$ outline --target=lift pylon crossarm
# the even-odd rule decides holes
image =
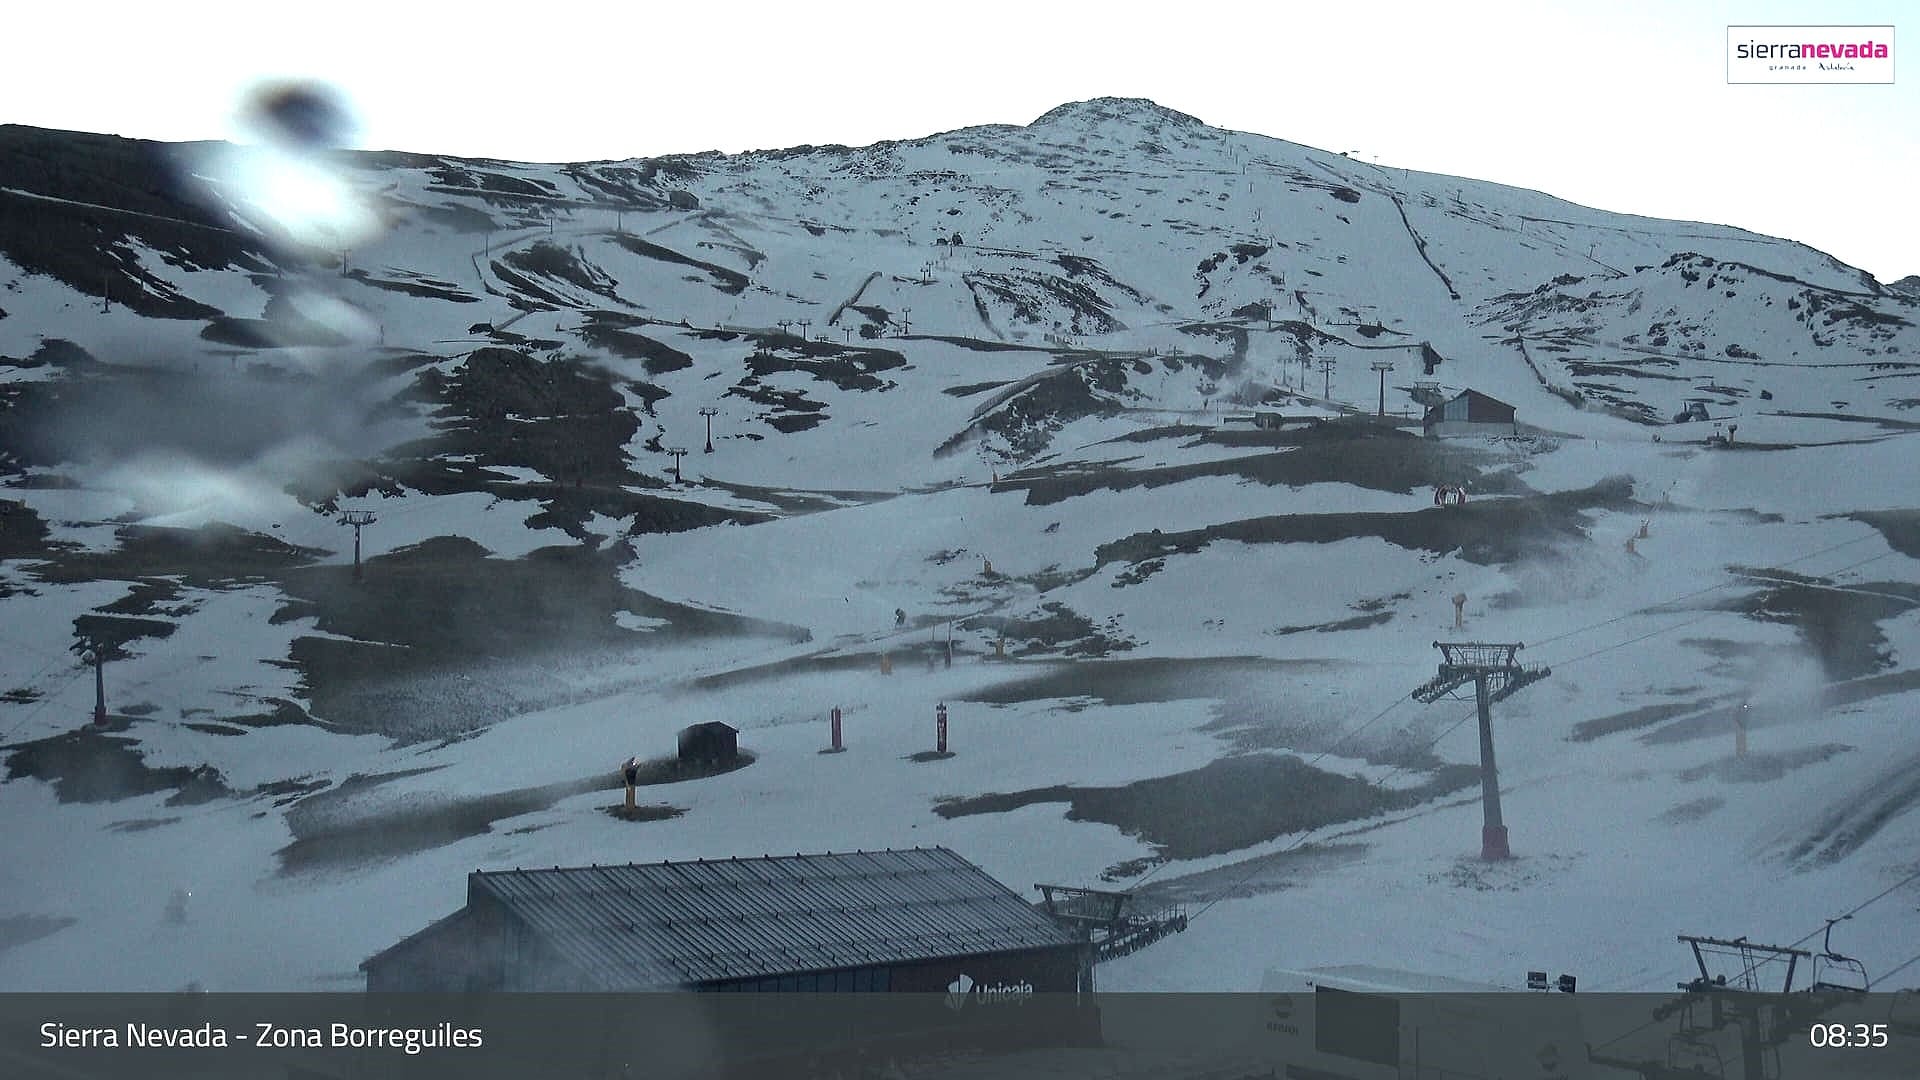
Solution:
[[[1447,695],[1473,680],[1473,674],[1451,673],[1444,672],[1433,679],[1417,688],[1412,693],[1413,698],[1423,703],[1431,703]]]
[[[1700,977],[1690,983],[1678,983],[1679,989],[1692,991],[1707,990],[1759,991],[1757,969],[1763,964],[1785,959],[1786,965],[1779,993],[1790,992],[1799,960],[1811,958],[1814,954],[1802,949],[1753,943],[1746,936],[1730,939],[1678,934],[1679,941],[1691,947]],[[1716,977],[1711,974],[1706,963],[1707,954],[1738,956],[1743,967],[1732,984],[1724,976]]]
[[[1795,956],[1804,958],[1813,955],[1810,951],[1796,948],[1765,945],[1752,942],[1744,935],[1734,939],[1721,939],[1707,936],[1689,935],[1679,935],[1677,939],[1683,943],[1745,949]]]
[[[1490,702],[1498,702],[1510,696],[1526,686],[1551,676],[1551,669],[1543,666],[1538,668],[1514,669],[1505,677],[1504,685],[1490,691]]]
[[[1442,651],[1444,667],[1481,668],[1511,668],[1516,666],[1516,653],[1524,648],[1524,643],[1443,642],[1435,641],[1432,646]]]

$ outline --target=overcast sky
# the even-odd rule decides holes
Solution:
[[[1378,3],[1354,0],[1135,3],[984,0],[944,4],[825,0],[614,3],[366,0],[18,4],[7,16],[10,49],[0,69],[0,121],[173,140],[229,137],[244,89],[266,77],[318,77],[342,89],[360,116],[357,146],[530,160],[577,160],[909,138],[979,123],[1027,123],[1058,103],[1108,95],[1147,97],[1221,127],[1264,134],[1397,165],[1521,185],[1610,210],[1731,224],[1810,243],[1887,281],[1920,272],[1920,63],[1901,64],[1894,86],[1726,85],[1725,44],[1728,24],[1876,24],[1920,34],[1911,2],[1764,2]]]

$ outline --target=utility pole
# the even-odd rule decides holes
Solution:
[[[1393,363],[1389,361],[1376,361],[1371,364],[1372,369],[1380,373],[1380,391],[1378,411],[1377,416],[1384,417],[1384,386],[1385,374],[1395,369]]]
[[[354,527],[354,557],[352,580],[358,582],[362,580],[361,549],[361,528],[374,523],[376,519],[374,512],[362,510],[350,510],[342,512],[340,523]]]
[[[846,337],[846,341],[849,345],[851,340],[851,335],[853,331],[851,327],[844,327],[843,331]]]
[[[788,320],[782,319],[775,324],[781,329],[782,334],[785,335],[789,333],[789,327],[794,324],[792,320]]]
[[[712,438],[712,421],[718,410],[713,406],[699,408],[699,412],[706,420],[707,435],[704,453],[714,453]]]
[[[674,477],[676,485],[682,482],[680,460],[689,452],[683,447],[668,448],[668,453],[674,457]]]
[[[1330,381],[1331,373],[1335,367],[1335,361],[1331,358],[1327,358],[1320,361],[1320,369],[1323,375],[1323,398],[1330,400]]]
[[[1521,669],[1514,657],[1523,644],[1455,643],[1433,643],[1444,655],[1435,677],[1412,693],[1413,698],[1429,704],[1471,681],[1475,686],[1479,726],[1483,807],[1482,859],[1489,860],[1510,859],[1507,830],[1502,817],[1492,732],[1490,705],[1551,674],[1548,668]]]
[[[810,332],[811,320],[798,320],[798,324],[801,328],[801,337],[803,341],[806,340]]]
[[[96,680],[96,701],[92,720],[95,725],[105,725],[107,718],[104,691],[104,681],[103,668],[105,656],[105,650],[97,638],[90,641],[88,649],[83,655],[83,659],[94,666]]]
[[[910,307],[903,307],[902,311],[901,324],[902,328],[901,335],[905,337],[910,329]]]

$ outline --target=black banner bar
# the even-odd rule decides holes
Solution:
[[[277,1080],[561,1078],[1046,1077],[1098,1076],[1332,1078],[1355,1080],[1635,1080],[1706,1076],[1737,1080],[1892,1080],[1920,1076],[1920,994],[1369,994],[1322,989],[1317,992],[1240,994],[678,994],[580,995],[146,994],[0,995],[0,1075],[15,1080],[135,1080],[261,1078]]]

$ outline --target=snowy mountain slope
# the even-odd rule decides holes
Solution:
[[[1265,964],[1392,962],[1500,982],[1561,961],[1599,988],[1663,987],[1676,930],[1789,939],[1901,879],[1920,857],[1908,763],[1920,580],[1909,476],[1915,301],[1807,247],[1728,228],[1617,215],[1486,182],[1383,169],[1123,99],[1067,104],[1025,127],[974,128],[898,143],[556,166],[371,153],[319,164],[0,128],[0,732],[20,853],[0,868],[0,984],[18,988],[352,987],[356,961],[456,906],[465,869],[946,843],[1009,882],[1131,883],[1205,911],[1192,930],[1101,970],[1112,988],[1251,989]],[[1457,704],[1408,701],[1452,635],[1519,641],[1555,675],[1497,707],[1516,862],[1478,863],[1474,727]],[[658,821],[609,817],[611,765],[705,718],[737,725],[751,765],[643,790]],[[1416,380],[1503,398],[1536,435],[1439,442],[1363,414],[1414,410]],[[1847,951],[1898,963],[1913,938],[1911,885],[1850,922]],[[1690,397],[1740,425],[1730,447],[1709,447],[1714,425],[1667,423]],[[111,721],[89,728],[87,645],[103,650]],[[936,702],[953,708],[956,758],[924,762]],[[358,583],[341,510],[371,510]],[[833,705],[847,713],[850,752],[817,756]],[[193,891],[187,919],[155,927],[174,888]],[[1434,507],[1437,484],[1465,486],[1466,506]],[[1754,746],[1732,756],[1736,709]],[[1252,406],[1294,421],[1255,429]]]

